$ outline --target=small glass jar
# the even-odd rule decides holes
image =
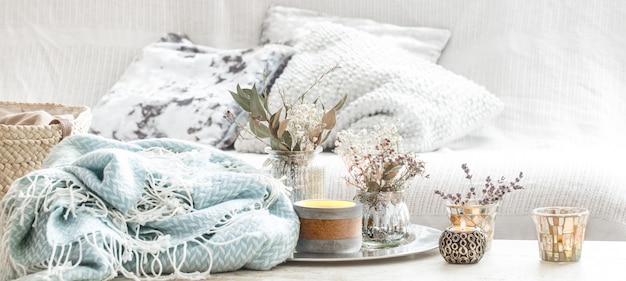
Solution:
[[[268,156],[263,165],[263,169],[275,178],[282,179],[284,184],[291,189],[290,197],[292,202],[311,199],[323,199],[324,195],[324,167],[317,159],[318,154],[323,150],[319,147],[313,151],[288,151],[272,150],[269,146],[266,150]]]
[[[405,190],[382,192],[366,192],[358,189],[355,200],[361,203],[363,207],[363,246],[366,248],[381,248],[397,246],[403,243],[411,235],[411,229],[410,214],[405,199]]]

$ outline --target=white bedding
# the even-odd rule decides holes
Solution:
[[[497,1],[413,0],[384,1],[380,0],[312,1],[286,0],[139,0],[135,1],[115,0],[47,1],[0,1],[0,99],[36,102],[53,102],[94,106],[119,78],[141,49],[167,32],[186,33],[199,44],[221,48],[253,47],[257,45],[265,9],[274,4],[310,9],[339,16],[359,17],[404,26],[425,26],[451,30],[451,37],[439,60],[440,65],[483,86],[505,103],[504,111],[484,127],[436,152],[422,154],[432,179],[422,181],[411,191],[409,200],[416,222],[442,227],[445,223],[443,202],[432,194],[433,189],[456,190],[466,185],[459,165],[468,163],[477,177],[505,175],[511,177],[521,170],[526,173],[526,190],[507,196],[502,206],[495,237],[532,239],[534,230],[528,213],[533,207],[559,204],[589,207],[592,215],[588,228],[588,239],[626,240],[626,188],[621,180],[626,138],[626,37],[624,33],[626,22],[626,4],[622,1],[593,1],[577,0],[537,1],[530,5],[524,1],[506,0]],[[337,198],[351,198],[353,191],[342,186],[338,157],[329,162],[327,194]],[[265,155],[245,155],[246,159],[259,163]]]

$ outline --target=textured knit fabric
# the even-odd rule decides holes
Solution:
[[[16,181],[1,202],[2,210],[0,217],[4,230],[0,235],[0,264],[0,280],[7,280],[28,275],[26,280],[40,280],[45,276],[55,280],[101,280],[113,278],[119,273],[130,278],[148,277],[195,278],[206,277],[211,272],[229,271],[244,268],[266,270],[284,261],[291,255],[298,237],[299,222],[282,184],[218,150],[186,142],[163,139],[123,143],[91,135],[81,135],[67,138],[55,147],[46,160],[42,170],[35,171]]]
[[[367,33],[337,24],[329,23],[311,23],[300,29],[294,47],[296,51],[271,90],[269,101],[270,108],[274,113],[283,103],[279,90],[284,92],[285,100],[294,101],[311,86],[320,75],[335,65],[339,65],[339,69],[327,75],[314,87],[308,93],[306,98],[311,101],[318,98],[327,106],[334,105],[344,94],[348,95],[345,107],[338,112],[335,133],[345,129],[371,129],[373,125],[388,123],[403,123],[400,133],[404,139],[405,149],[417,152],[431,151],[448,142],[463,136],[483,124],[502,110],[503,104],[483,87],[463,77],[446,70],[435,64],[417,57],[404,50],[386,43]],[[324,145],[331,148],[334,143],[332,136]]]

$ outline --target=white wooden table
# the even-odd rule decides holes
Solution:
[[[408,256],[375,260],[340,262],[287,262],[267,271],[238,270],[234,272],[213,274],[209,280],[365,280],[389,280],[393,281],[406,280],[626,280],[626,242],[598,241],[584,241],[581,261],[570,263],[554,263],[541,261],[538,252],[536,240],[494,240],[491,248],[479,263],[470,265],[447,264],[436,249]]]

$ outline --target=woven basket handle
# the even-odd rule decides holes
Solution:
[[[61,128],[61,140],[70,135],[72,131],[72,125],[71,121],[68,120],[63,118],[54,118],[50,123],[50,125],[55,124],[60,124]]]

